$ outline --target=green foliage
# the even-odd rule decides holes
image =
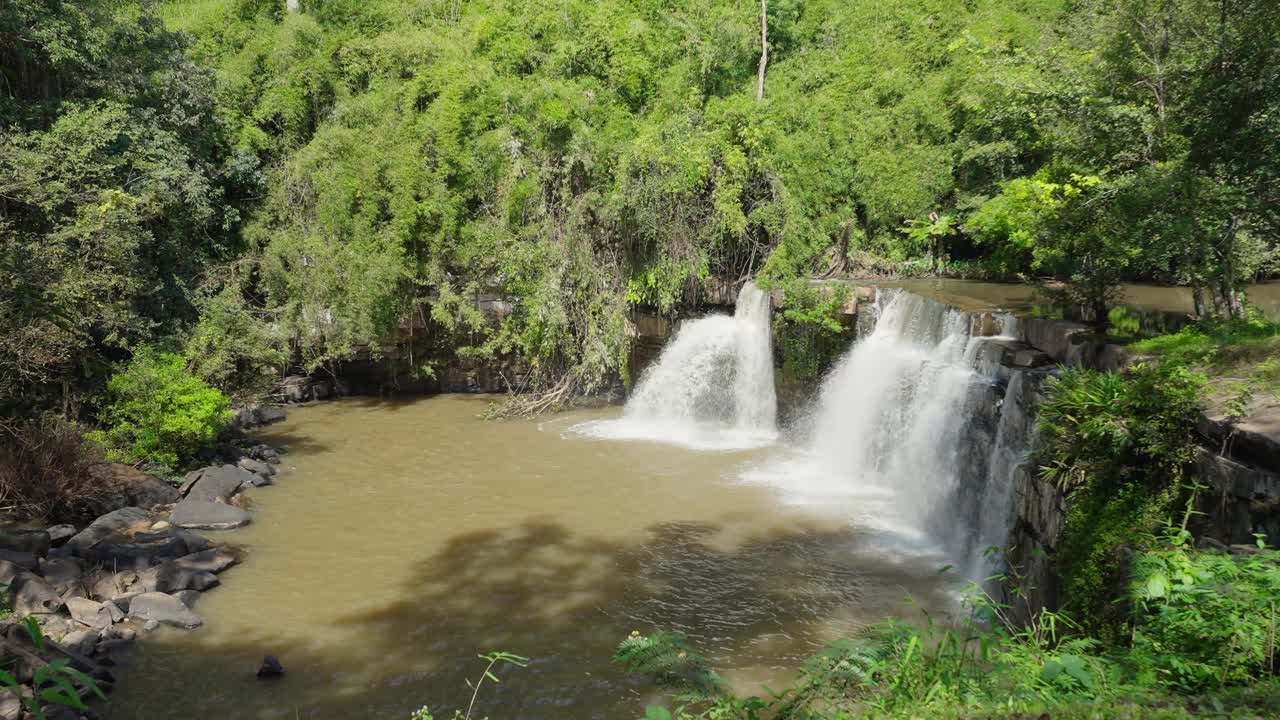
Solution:
[[[1204,377],[1176,363],[1138,364],[1123,374],[1102,372],[1075,367],[1067,368],[1046,383],[1047,401],[1041,406],[1038,424],[1043,439],[1044,477],[1069,492],[1095,476],[1122,482],[1151,479],[1161,484],[1176,484],[1195,455],[1194,415],[1200,408]]]
[[[175,469],[195,456],[198,451],[211,446],[231,415],[228,397],[187,371],[182,356],[142,346],[126,367],[111,378],[100,414],[104,429],[96,435],[108,449],[108,458],[118,461],[144,462]]]
[[[1275,47],[1280,11],[1271,0],[1242,0],[1225,13],[1200,0],[899,2],[777,1],[769,4],[770,65],[764,101],[753,96],[759,31],[755,5],[718,0],[621,1],[315,2],[292,14],[274,0],[205,0],[167,3],[10,2],[0,9],[0,133],[0,403],[7,412],[30,413],[59,405],[69,414],[99,389],[110,367],[138,344],[191,335],[199,373],[227,391],[252,393],[280,354],[308,369],[397,346],[414,372],[450,354],[519,364],[524,389],[594,390],[616,379],[626,357],[628,304],[668,311],[697,299],[701,282],[759,276],[780,283],[817,273],[961,274],[975,277],[1045,276],[1064,281],[1058,300],[1105,324],[1118,279],[1139,277],[1192,284],[1202,313],[1243,317],[1240,286],[1275,269],[1280,225],[1280,88]],[[238,294],[204,276],[240,259]],[[501,295],[510,311],[487,313],[482,297]],[[419,316],[431,319],[430,338],[414,331]]]
[[[783,309],[773,320],[773,337],[780,348],[783,360],[782,372],[788,379],[815,380],[832,361],[846,350],[850,328],[842,320],[844,307],[849,303],[854,291],[850,286],[840,283],[815,287],[804,280],[795,280],[783,285]]]
[[[211,385],[226,392],[253,397],[265,394],[288,362],[286,344],[257,313],[237,283],[231,283],[199,299],[200,319],[187,336],[183,352],[192,373]]]
[[[675,688],[698,697],[711,697],[724,691],[724,682],[710,668],[708,661],[691,647],[683,635],[665,630],[647,636],[634,631],[620,643],[613,657],[614,662],[630,672],[647,676],[661,684]]]
[[[1143,554],[1134,564],[1130,593],[1137,603],[1132,655],[1142,661],[1144,671],[1152,672],[1160,683],[1189,693],[1262,679],[1275,671],[1278,627],[1277,600],[1280,596],[1280,552],[1263,550],[1244,556],[1190,550],[1190,535],[1182,530],[1174,533],[1167,547]]]
[[[97,391],[112,362],[135,345],[174,332],[195,315],[187,293],[206,260],[223,247],[239,216],[224,198],[230,183],[218,168],[218,137],[207,73],[184,57],[184,39],[162,27],[145,3],[51,2],[9,2],[0,11],[0,68],[6,90],[0,98],[0,346],[0,409],[29,414],[52,406],[73,413],[85,396]]]
[[[1041,476],[1061,488],[1067,496],[1067,519],[1056,560],[1068,606],[1075,609],[1088,628],[1109,640],[1128,620],[1125,607],[1115,602],[1126,578],[1125,553],[1145,547],[1151,535],[1170,520],[1172,510],[1186,489],[1182,480],[1197,448],[1195,422],[1202,403],[1203,377],[1180,365],[1166,362],[1156,366],[1138,364],[1123,375],[1068,367],[1049,381],[1038,422],[1043,443]]]
[[[804,663],[794,686],[766,697],[737,698],[726,693],[684,699],[673,711],[649,706],[644,717],[719,720],[870,718],[997,718],[1049,716],[1064,718],[1191,718],[1210,706],[1222,717],[1270,716],[1280,705],[1273,673],[1276,647],[1276,584],[1280,579],[1280,552],[1266,549],[1245,557],[1191,550],[1186,532],[1178,531],[1166,538],[1149,538],[1155,548],[1136,557],[1133,577],[1120,591],[1133,609],[1133,635],[1110,643],[1088,634],[1064,615],[1041,611],[1025,627],[1010,624],[1007,607],[971,589],[964,617],[941,624],[926,616],[922,624],[891,621],[858,636],[836,642]]]
[[[47,710],[52,707],[86,711],[88,707],[80,695],[81,688],[105,701],[106,696],[95,680],[70,665],[70,660],[64,658],[52,661],[35,670],[30,683],[30,691],[7,670],[0,669],[0,686],[20,699],[21,707],[36,720],[45,720],[49,717]],[[33,645],[43,650],[45,642],[42,629],[34,616],[26,616],[19,624]]]
[[[1280,325],[1254,316],[1229,320],[1209,320],[1184,328],[1177,333],[1147,339],[1133,345],[1136,351],[1153,355],[1166,362],[1183,364],[1200,369],[1211,377],[1210,406],[1221,411],[1230,419],[1238,420],[1248,415],[1256,401],[1280,400]]]

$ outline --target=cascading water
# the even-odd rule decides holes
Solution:
[[[747,472],[747,479],[778,484],[792,500],[827,505],[834,496],[856,497],[856,515],[908,532],[927,529],[935,509],[949,497],[957,482],[959,422],[974,372],[962,363],[969,336],[969,317],[934,301],[913,294],[880,292],[877,308],[878,319],[870,335],[858,341],[827,377],[810,420],[807,446],[799,457]]]
[[[707,449],[729,449],[754,447],[770,443],[776,438],[776,413],[770,328],[770,297],[749,281],[740,289],[734,316],[714,315],[685,322],[657,360],[641,377],[619,420],[586,423],[574,427],[573,431],[601,438],[651,440]]]
[[[1008,476],[1017,461],[1015,443],[1024,441],[993,415],[998,394],[989,368],[984,367],[977,348],[990,339],[973,336],[974,317],[933,300],[905,292],[881,291],[877,296],[875,327],[856,343],[829,374],[807,423],[804,443],[788,457],[746,471],[744,480],[777,486],[784,500],[827,507],[852,514],[855,523],[885,532],[901,550],[944,553],[967,573],[980,573],[985,568],[972,561],[983,543],[1002,545],[1011,510],[1012,486]],[[1011,332],[1012,318],[1000,318],[1003,332]]]

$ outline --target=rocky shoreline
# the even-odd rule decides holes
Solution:
[[[196,531],[221,531],[241,527],[251,522],[245,491],[273,483],[283,450],[245,435],[246,430],[284,420],[285,410],[277,407],[252,407],[239,410],[224,441],[204,459],[209,464],[187,474],[179,487],[127,465],[109,464],[97,467],[94,472],[109,490],[95,507],[98,517],[84,526],[61,524],[44,528],[0,527],[0,585],[6,586],[10,615],[0,620],[0,655],[12,661],[8,670],[26,698],[39,691],[42,668],[63,664],[93,679],[101,692],[109,692],[115,684],[115,669],[127,662],[128,649],[141,635],[165,625],[192,631],[204,623],[195,608],[202,593],[220,584],[219,574],[242,560],[242,550]],[[0,688],[0,720],[31,717],[14,691]],[[49,706],[44,709],[49,720],[96,719],[96,712]],[[89,687],[76,687],[85,702],[94,694]]]

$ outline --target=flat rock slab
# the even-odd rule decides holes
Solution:
[[[173,510],[170,520],[174,526],[181,528],[222,530],[238,528],[248,524],[251,518],[248,512],[241,509],[224,503],[204,500],[196,500],[188,498],[179,503]]]
[[[237,563],[238,559],[234,554],[220,548],[213,548],[191,554],[173,561],[174,565],[190,571],[201,571],[217,573]]]
[[[190,548],[182,537],[170,529],[169,531],[139,533],[122,542],[102,541],[81,555],[87,559],[104,564],[126,567],[146,567],[160,560],[180,557],[189,553]]]
[[[254,480],[254,474],[234,465],[225,465],[218,467],[209,467],[199,471],[199,476],[191,485],[186,495],[186,500],[205,501],[227,501],[243,484],[250,483]]]
[[[119,608],[109,601],[105,603],[100,603],[86,598],[74,597],[67,600],[66,605],[73,620],[89,627],[102,629],[111,625],[123,616]]]
[[[132,598],[129,610],[129,616],[147,622],[153,621],[188,629],[199,627],[203,624],[202,619],[188,608],[180,599],[160,592],[147,592]]]
[[[109,538],[125,533],[137,527],[150,527],[148,512],[139,507],[126,507],[106,514],[96,519],[87,527],[71,538],[67,543],[73,554],[82,555],[99,543]]]

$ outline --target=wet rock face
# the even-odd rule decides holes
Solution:
[[[1280,540],[1280,474],[1237,462],[1202,448],[1197,455],[1196,472],[1208,489],[1197,497],[1199,514],[1193,520],[1193,532],[1227,544],[1253,544],[1255,532],[1266,536],[1273,544]]]

